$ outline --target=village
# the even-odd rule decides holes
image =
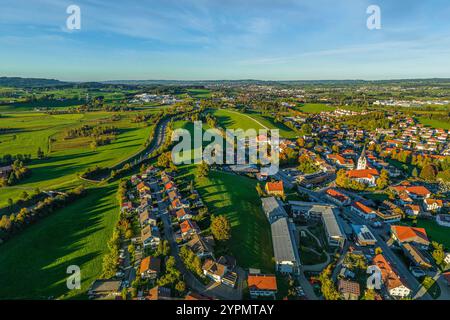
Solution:
[[[258,181],[257,191],[261,199],[261,206],[270,225],[275,274],[264,274],[257,268],[242,268],[233,256],[226,254],[227,250],[217,245],[202,217],[210,214],[194,184],[173,172],[152,166],[147,167],[141,174],[132,176],[121,202],[121,212],[131,218],[137,231],[123,245],[120,251],[120,270],[113,279],[97,280],[89,291],[92,298],[116,297],[153,300],[164,299],[279,299],[280,275],[289,282],[289,299],[341,299],[352,300],[429,299],[438,293],[443,298],[448,297],[450,273],[446,271],[450,263],[450,255],[442,244],[428,236],[428,228],[417,226],[419,220],[434,228],[450,228],[449,205],[445,185],[427,182],[423,173],[426,167],[447,159],[444,155],[449,149],[448,131],[424,127],[407,118],[398,124],[398,129],[354,130],[342,126],[340,129],[312,124],[309,132],[295,141],[283,138],[280,143],[280,154],[298,154],[300,167],[285,165],[274,177],[263,173],[254,165],[215,165],[214,169],[247,176]],[[367,271],[368,266],[377,266],[383,286],[376,288],[368,286],[370,275]],[[408,173],[406,156],[410,161],[421,162],[422,173]],[[340,116],[340,112],[331,114],[323,113],[314,117],[329,121]],[[257,136],[258,142],[270,143],[269,137]],[[311,148],[308,144],[318,138],[322,143]]]

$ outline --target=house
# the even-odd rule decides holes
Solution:
[[[352,281],[341,279],[340,279],[338,283],[338,290],[343,298],[346,300],[358,300],[360,295],[360,286],[358,282]]]
[[[391,234],[393,239],[398,242],[399,246],[405,243],[411,243],[415,244],[424,249],[427,249],[430,243],[424,228],[411,227],[407,226],[391,225]]]
[[[211,236],[203,237],[197,234],[193,235],[190,241],[186,244],[198,257],[203,258],[208,257],[213,258],[213,248],[215,243],[213,237]]]
[[[229,271],[229,269],[223,277],[221,281],[223,284],[232,288],[234,288],[236,285],[238,278],[237,272]]]
[[[217,261],[217,262],[226,266],[228,270],[234,270],[234,269],[236,266],[237,265],[236,260],[235,258],[229,255],[223,255],[225,256],[220,256],[220,257]]]
[[[141,182],[137,185],[137,189],[139,193],[141,193],[150,192],[151,190],[149,185],[145,182]]]
[[[155,226],[157,225],[157,220],[156,216],[147,210],[144,210],[139,216],[140,225],[143,227],[148,226],[146,225]]]
[[[362,202],[357,201],[352,203],[350,210],[354,212],[365,219],[374,219],[376,216],[376,211],[362,203]]]
[[[184,300],[192,301],[199,300],[212,300],[212,299],[206,296],[199,294],[200,293],[190,291],[185,297]]]
[[[275,298],[277,291],[277,283],[275,275],[253,274],[249,274],[247,280],[249,292],[251,298],[266,297],[271,297]]]
[[[431,268],[432,266],[430,262],[421,252],[417,247],[410,243],[405,243],[402,245],[402,249],[405,254],[411,261],[415,266],[427,269]]]
[[[283,197],[284,196],[284,192],[283,181],[279,181],[277,182],[267,182],[265,186],[265,190],[268,195]]]
[[[176,215],[178,220],[181,221],[187,220],[192,218],[193,217],[191,213],[190,214],[190,210],[185,208],[181,208],[175,212]]]
[[[399,194],[403,193],[403,192],[408,194],[411,198],[416,199],[422,199],[427,198],[431,196],[431,193],[426,187],[422,186],[413,186],[406,184],[402,184],[392,187],[393,191],[394,190]]]
[[[0,177],[3,178],[7,179],[10,175],[10,174],[12,171],[12,166],[3,166],[5,167],[0,167]]]
[[[408,216],[418,216],[420,212],[420,206],[418,205],[410,204],[406,204],[405,207],[405,211]]]
[[[155,248],[157,247],[160,241],[160,235],[159,231],[157,227],[148,225],[141,230],[141,240],[143,244],[144,247],[148,247]]]
[[[120,294],[121,281],[115,280],[103,279],[99,279],[94,281],[94,282],[91,286],[88,292],[89,298],[94,299],[95,299],[108,296],[119,296]]]
[[[121,207],[121,211],[123,212],[125,211],[129,211],[133,210],[133,203],[129,201],[125,202],[123,202]]]
[[[140,273],[142,279],[155,279],[159,275],[161,268],[161,261],[160,259],[156,257],[149,256],[141,260],[140,269],[139,273]]]
[[[404,298],[410,295],[411,291],[392,268],[388,262],[382,254],[377,254],[373,259],[373,264],[380,268],[382,281],[387,290],[391,296],[399,298]]]
[[[187,239],[196,234],[200,234],[200,230],[196,222],[191,220],[185,220],[180,224],[180,228],[183,239]]]
[[[446,227],[450,227],[450,215],[448,214],[440,214],[436,215],[436,221],[438,225]]]
[[[349,197],[340,192],[336,190],[331,188],[332,189],[327,189],[325,193],[327,198],[333,202],[340,206],[344,206],[350,204],[351,201]]]
[[[426,211],[440,211],[443,206],[443,201],[439,199],[424,198],[424,207]]]
[[[171,298],[171,292],[170,288],[163,287],[159,286],[156,286],[149,290],[148,294],[145,299],[146,300],[170,300]]]
[[[223,278],[227,271],[227,267],[211,259],[207,259],[204,263],[202,267],[202,268],[204,275],[205,275],[211,279],[216,282],[221,282]]]
[[[448,266],[450,263],[450,253],[448,252],[446,252],[445,255],[444,261]]]

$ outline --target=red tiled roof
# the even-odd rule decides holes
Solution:
[[[335,198],[341,202],[343,202],[349,199],[347,196],[338,191],[334,189],[328,189],[326,192],[328,195],[334,198]]]
[[[283,182],[281,181],[277,181],[279,182],[268,182],[266,185],[267,190],[270,192],[278,192],[283,191]]]
[[[273,275],[249,275],[248,278],[248,288],[251,290],[264,290],[277,291],[277,284],[276,277]]]
[[[400,242],[406,241],[412,238],[418,237],[428,242],[429,242],[426,232],[427,231],[423,228],[412,227],[406,226],[393,225],[391,227],[397,238]]]
[[[351,178],[366,178],[370,179],[374,177],[379,175],[378,171],[375,169],[365,169],[363,170],[349,170],[347,173],[348,177]]]
[[[180,225],[181,232],[184,233],[189,232],[191,230],[197,230],[199,229],[195,221],[188,220],[184,220]]]
[[[353,203],[352,206],[366,214],[369,214],[374,212],[376,211],[371,208],[358,201],[357,201]]]

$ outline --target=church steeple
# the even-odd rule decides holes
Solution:
[[[367,167],[367,161],[366,157],[365,144],[364,146],[360,156],[358,160],[357,169],[358,170],[365,170]]]

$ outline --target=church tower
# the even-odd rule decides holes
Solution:
[[[358,160],[357,166],[357,170],[363,170],[367,169],[367,161],[365,151],[365,146],[364,146],[361,154],[359,159]]]

